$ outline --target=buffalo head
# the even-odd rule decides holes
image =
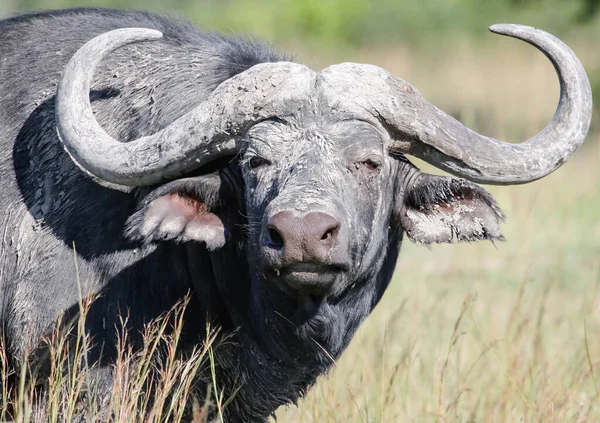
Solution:
[[[492,197],[483,189],[466,180],[422,174],[404,156],[414,155],[444,170],[474,182],[494,184],[520,184],[538,179],[557,169],[583,141],[591,120],[591,91],[583,67],[569,48],[552,36],[534,28],[512,25],[492,26],[494,32],[522,39],[542,50],[557,69],[562,93],[556,114],[546,128],[526,142],[514,145],[479,135],[427,102],[412,86],[376,66],[347,63],[331,66],[318,73],[298,64],[285,62],[259,64],[222,83],[203,103],[157,133],[124,144],[110,137],[95,120],[88,96],[95,66],[111,51],[125,44],[160,38],[160,32],[146,29],[120,29],[98,36],[81,48],[69,62],[59,86],[56,105],[58,132],[73,161],[100,182],[122,190],[129,186],[154,186],[128,224],[130,235],[146,241],[199,241],[215,253],[226,248],[236,253],[221,256],[225,266],[236,266],[232,258],[246,264],[248,283],[241,291],[230,290],[229,295],[248,294],[243,307],[261,309],[268,302],[291,323],[308,321],[307,317],[336,315],[339,304],[344,303],[346,317],[341,319],[338,344],[328,337],[328,346],[339,352],[359,322],[375,305],[389,281],[404,231],[413,240],[424,244],[457,240],[502,239],[498,224],[503,216]],[[371,294],[355,295],[366,286],[372,286]],[[351,318],[353,309],[365,311]],[[218,162],[214,172],[204,170]]]

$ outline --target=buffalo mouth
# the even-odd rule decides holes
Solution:
[[[333,265],[326,265],[307,263],[297,263],[274,270],[286,283],[290,284],[299,289],[307,288],[309,290],[331,284],[344,269]]]
[[[301,326],[312,320],[323,312],[329,302],[342,287],[350,268],[350,264],[340,263],[331,264],[308,262],[295,262],[284,265],[266,265],[263,269],[263,274],[270,285],[282,293],[287,299],[287,307],[280,308],[280,312],[293,324]]]
[[[340,264],[330,264],[310,263],[300,262],[279,267],[275,266],[267,268],[265,273],[270,280],[280,286],[287,291],[291,290],[296,291],[310,295],[317,295],[324,296],[330,291],[335,282],[341,275],[347,271],[347,266]]]
[[[337,281],[341,280],[350,266],[343,264],[330,264],[303,262],[298,262],[280,266],[266,266],[264,272],[269,282],[276,287],[281,290],[290,297],[297,299],[299,305],[311,303],[312,304],[319,304],[329,294],[334,290]]]

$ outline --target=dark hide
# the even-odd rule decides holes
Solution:
[[[362,122],[340,122],[324,107],[281,121],[264,122],[250,129],[239,157],[226,159],[184,178],[155,187],[115,190],[99,185],[72,163],[55,134],[54,97],[59,75],[72,54],[93,36],[120,27],[144,27],[162,30],[163,40],[120,48],[104,60],[97,71],[90,95],[97,120],[108,133],[123,142],[156,132],[199,104],[219,83],[256,64],[287,59],[266,47],[246,40],[197,31],[187,23],[146,13],[88,9],[80,9],[20,16],[0,22],[0,325],[11,361],[17,366],[26,351],[34,349],[61,313],[76,314],[79,300],[73,245],[85,296],[99,294],[89,313],[86,328],[96,346],[88,360],[100,364],[94,382],[101,395],[108,395],[112,384],[109,365],[115,358],[116,330],[125,314],[133,348],[141,348],[139,333],[147,322],[170,309],[189,292],[194,293],[186,310],[181,350],[183,355],[202,343],[208,318],[229,341],[216,349],[217,381],[226,398],[237,390],[236,396],[225,410],[227,421],[264,421],[281,405],[296,402],[342,353],[360,324],[380,300],[392,276],[405,229],[413,241],[425,243],[501,238],[497,225],[503,214],[486,191],[465,181],[422,174],[404,158],[387,155],[388,135]],[[284,279],[271,272],[275,257],[263,244],[266,218],[277,210],[303,208],[331,214],[341,222],[338,244],[331,254],[337,258],[335,280],[329,292],[316,297],[286,290]],[[198,374],[198,394],[203,397],[207,387],[205,374]]]

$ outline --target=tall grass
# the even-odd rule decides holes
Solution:
[[[77,318],[71,322],[60,322],[42,342],[41,353],[29,356],[34,358],[24,359],[18,375],[8,362],[4,346],[0,344],[1,388],[0,421],[64,423],[75,422],[128,422],[132,423],[192,421],[198,423],[208,421],[212,401],[210,391],[202,405],[194,395],[194,383],[202,367],[215,369],[211,354],[219,331],[207,327],[207,340],[189,354],[181,355],[178,346],[183,326],[183,315],[188,299],[186,298],[163,316],[147,324],[143,332],[143,348],[135,351],[128,341],[129,335],[124,317],[118,336],[117,359],[109,369],[112,373],[113,383],[108,392],[99,392],[93,382],[102,370],[88,362],[86,353],[91,349],[90,338],[85,333],[85,319],[92,300],[85,300]],[[40,362],[44,363],[48,369],[40,377]],[[222,418],[222,403],[217,400],[218,414]],[[18,383],[11,385],[7,380],[12,377]]]

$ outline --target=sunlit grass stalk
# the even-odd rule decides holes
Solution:
[[[0,334],[0,379],[1,389],[0,393],[2,397],[0,413],[0,421],[8,420],[9,404],[9,399],[12,395],[12,391],[9,387],[9,378],[15,373],[9,366],[8,357],[6,351],[6,343],[4,334]]]
[[[446,356],[441,368],[438,407],[438,412],[439,420],[443,422],[445,421],[446,410],[444,406],[445,384],[446,369],[447,369],[451,354],[462,333],[459,332],[460,324],[465,314],[476,298],[476,294],[469,294],[464,301],[459,315],[455,322],[453,331],[449,341]]]
[[[25,359],[20,367],[17,390],[14,396],[8,385],[8,378],[11,373],[3,341],[0,342],[0,364],[2,371],[2,401],[1,420],[6,422],[13,397],[14,422],[19,423],[45,421],[52,423],[68,423],[83,418],[87,422],[118,422],[143,423],[181,422],[184,415],[191,410],[190,405],[197,376],[206,365],[208,355],[218,338],[218,330],[207,326],[207,338],[201,346],[192,350],[187,357],[180,354],[179,347],[184,321],[183,315],[188,302],[188,297],[163,316],[149,323],[142,334],[144,345],[140,351],[133,350],[127,333],[127,318],[122,318],[118,334],[117,357],[112,369],[114,379],[109,401],[103,407],[90,390],[90,367],[86,358],[91,342],[85,331],[85,320],[92,302],[85,299],[81,302],[77,319],[60,319],[44,341],[47,353],[27,356],[42,358],[48,362],[48,373],[45,385],[36,388],[37,364]],[[202,409],[202,415],[207,419],[210,405],[207,399]],[[220,402],[221,416],[230,399]],[[218,396],[223,399],[223,392]]]

